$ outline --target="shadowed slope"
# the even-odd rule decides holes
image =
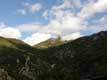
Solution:
[[[9,76],[16,80],[80,80],[89,79],[102,78],[99,76],[107,76],[107,31],[103,31],[96,34],[90,36],[82,37],[73,41],[71,41],[62,45],[53,47],[46,49],[41,50],[33,48],[28,45],[24,43],[13,39],[1,38],[0,39],[0,69],[2,69],[7,72]]]

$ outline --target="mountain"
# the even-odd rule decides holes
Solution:
[[[49,75],[55,79],[52,80],[78,80],[86,78],[92,79],[93,78],[97,78],[103,76],[107,76],[107,58],[107,49],[106,51],[107,45],[107,31],[104,31],[90,36],[82,37],[76,40],[72,41],[60,46],[54,47],[48,49],[43,51],[40,56],[42,58],[40,59],[49,63],[51,68],[51,71],[48,72],[48,69],[46,74],[45,72],[42,78],[45,74],[45,78],[48,80],[51,80],[49,79],[48,79],[47,74],[49,77]]]
[[[0,37],[0,46],[3,47],[9,47],[14,48],[21,49],[28,48],[26,47],[30,48],[30,46],[23,42],[23,41],[15,39],[7,38]]]
[[[26,65],[27,63],[27,61],[31,58],[29,57],[33,57],[34,53],[38,53],[39,50],[36,50],[34,49],[30,46],[22,41],[15,39],[6,38],[0,37],[0,79],[3,80],[24,80],[24,78],[26,77],[22,76],[22,72],[24,75],[24,70],[22,69],[30,68]],[[26,78],[25,80],[27,80]]]
[[[3,80],[88,80],[95,80],[95,79],[103,80],[104,76],[107,80],[107,31],[103,31],[98,33],[97,33],[90,36],[87,36],[79,38],[73,41],[71,41],[61,45],[52,47],[45,49],[37,49],[28,45],[25,43],[19,40],[14,39],[0,38],[0,79]]]
[[[41,49],[46,49],[52,47],[58,46],[66,43],[67,41],[60,40],[62,39],[59,37],[57,38],[52,38],[42,42],[38,44],[33,46],[34,48]]]

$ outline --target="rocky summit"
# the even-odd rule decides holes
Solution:
[[[67,42],[64,44],[62,44],[57,46],[53,46],[45,49],[38,49],[35,47],[30,46],[22,41],[19,40],[6,38],[0,37],[0,80],[98,80],[102,80],[102,79],[107,77],[107,31],[103,31],[89,36],[82,37],[72,41]]]

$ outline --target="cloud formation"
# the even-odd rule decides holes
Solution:
[[[95,0],[91,1],[93,0],[90,0],[89,3],[85,4],[81,10],[79,14],[78,12],[79,16],[86,18],[87,17],[93,16],[95,13],[103,12],[107,12],[107,0],[96,0],[96,3],[95,1],[94,3]]]
[[[89,31],[93,32],[97,32],[103,30],[107,30],[107,25],[105,23],[105,18],[102,18],[102,19],[98,21],[99,20],[94,21],[97,23],[93,25],[90,25],[89,21],[85,20],[88,18],[89,20],[90,16],[96,16],[93,14],[103,12],[107,12],[107,0],[87,0],[83,2],[81,2],[81,0],[76,1],[74,0],[59,0],[59,4],[53,6],[49,9],[46,10],[43,14],[43,16],[44,18],[49,20],[49,23],[45,25],[40,24],[36,23],[32,23],[20,25],[19,24],[18,29],[19,29],[23,32],[32,32],[41,33],[45,35],[47,35],[44,33],[50,34],[54,34],[59,36],[59,34],[62,38],[62,39],[66,40],[70,40],[78,38],[84,35],[85,34],[81,34],[81,32],[86,31],[84,32],[89,32]],[[32,38],[33,39],[32,36],[27,38],[28,41],[26,42],[30,42],[29,41],[28,39]],[[30,5],[27,3],[23,5],[28,6]],[[36,40],[35,42],[33,41],[33,43],[36,43]],[[39,35],[41,35],[40,33]],[[39,38],[38,39],[39,41]]]
[[[85,27],[82,22],[83,22],[81,18],[75,15],[74,13],[70,12],[70,10],[64,10],[62,9],[71,8],[71,2],[68,1],[70,0],[65,0],[63,4],[55,6],[52,7],[51,10],[44,12],[43,16],[48,17],[50,14],[50,17],[48,19],[53,16],[54,17],[56,18],[52,19],[54,18],[50,19],[50,21],[48,25],[33,24],[31,23],[32,24],[28,24],[20,25],[19,28],[20,30],[25,31],[33,31],[31,32],[36,31],[38,30],[38,32],[40,28],[41,30],[40,31],[52,33],[54,32],[58,32],[58,33],[62,32],[66,31],[65,32],[69,30],[72,30],[69,32],[73,32],[81,30],[84,26]]]
[[[0,30],[0,36],[8,38],[14,38],[19,39],[21,36],[21,34],[19,30],[15,28],[10,27],[6,27]]]
[[[0,36],[7,38],[13,38],[20,39],[21,37],[21,31],[20,33],[19,29],[7,26],[5,23],[1,22],[0,25]]]
[[[42,25],[33,23],[29,23],[25,24],[22,24],[16,27],[22,32],[38,32],[42,27],[43,29]]]
[[[31,45],[34,45],[44,41],[50,39],[51,37],[51,35],[49,34],[39,33],[35,33],[25,39],[24,42],[25,42]]]
[[[62,37],[63,40],[74,40],[78,38],[84,36],[78,32],[75,33],[73,33]]]
[[[42,4],[38,3],[34,3],[32,4],[27,2],[23,2],[22,5],[24,8],[23,9],[19,9],[16,11],[24,15],[28,13],[33,13],[37,12],[42,9],[43,5],[42,7]]]
[[[107,16],[103,16],[98,18],[91,19],[91,18],[96,17],[95,13],[107,13],[107,0],[83,0],[85,1],[77,0],[78,1],[72,0],[58,0],[58,2],[57,4],[52,6],[52,7],[46,9],[43,13],[42,17],[50,22],[44,25],[39,23],[33,22],[35,23],[27,23],[18,25],[15,29],[20,31],[15,31],[14,29],[14,31],[20,34],[20,32],[21,30],[22,34],[24,32],[28,32],[32,33],[32,35],[27,37],[24,41],[31,45],[36,44],[43,41],[48,39],[54,36],[51,35],[56,35],[61,36],[63,40],[70,40],[78,38],[84,35],[86,35],[81,33],[89,32],[93,32],[91,33],[97,32],[103,30],[107,30]],[[34,13],[41,10],[43,7],[44,6],[40,3],[36,3],[30,4],[32,3],[28,3],[24,2],[26,3],[22,3],[22,5],[24,8],[18,10],[18,12],[22,13],[24,15],[28,13]],[[2,28],[1,26],[0,28],[3,33],[2,34],[3,36],[5,31],[9,33],[13,32],[13,28],[12,29],[8,29],[11,27],[3,27],[6,25],[2,24]],[[19,36],[15,37],[18,38],[18,37]],[[16,33],[15,35],[17,35]]]

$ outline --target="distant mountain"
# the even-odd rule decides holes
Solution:
[[[33,47],[30,46],[22,41],[19,40],[6,38],[0,37],[0,79],[3,80],[87,80],[87,79],[91,80],[98,79],[103,80],[100,78],[107,77],[107,31],[103,31],[96,34],[90,35],[92,36],[87,36],[79,38],[73,41],[68,42],[61,45],[56,46],[47,48],[48,49],[37,49]],[[50,44],[51,40],[50,43],[48,40],[49,44]]]
[[[66,43],[68,42],[60,39],[62,38],[59,37],[57,38],[52,38],[42,42],[33,46],[35,48],[40,49],[44,49],[52,47],[55,47]]]

